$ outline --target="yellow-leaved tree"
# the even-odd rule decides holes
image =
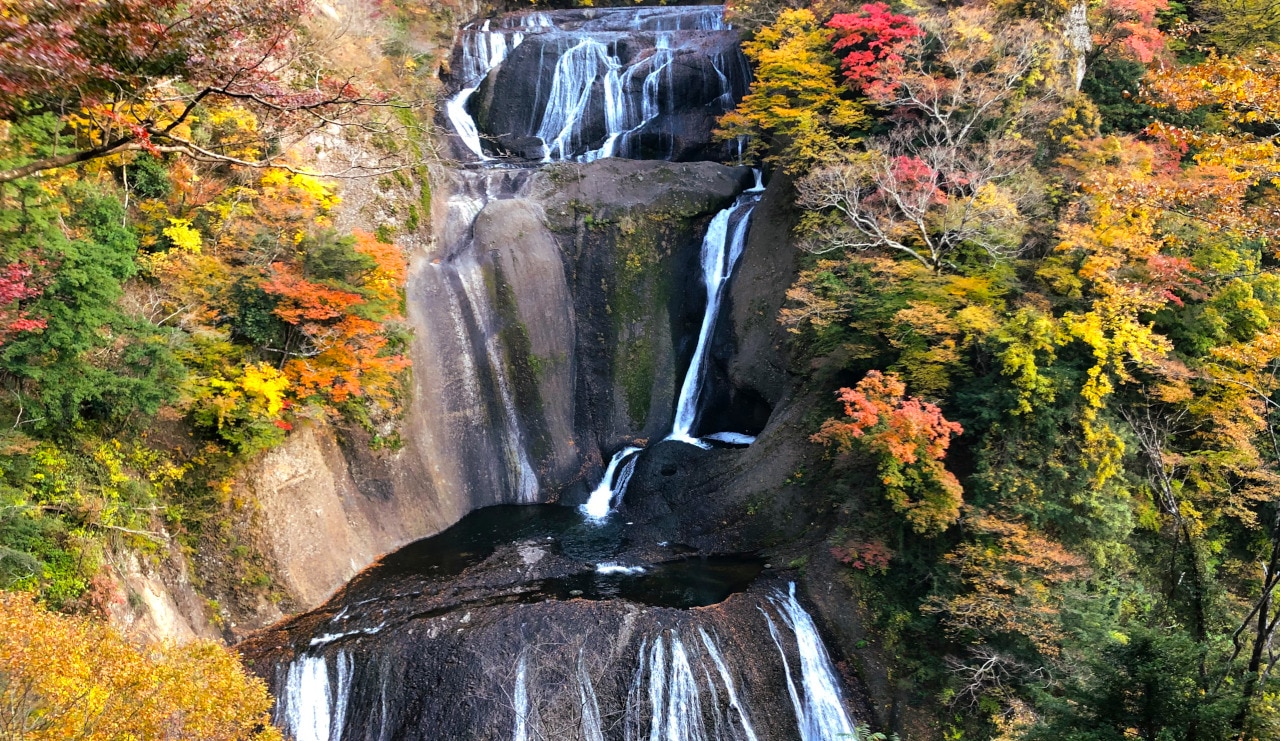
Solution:
[[[825,27],[810,9],[784,10],[772,25],[760,30],[754,39],[743,44],[743,52],[755,63],[755,78],[748,93],[735,110],[722,117],[717,135],[727,139],[746,137],[751,154],[758,156],[775,149],[770,158],[789,164],[809,165],[849,149],[854,143],[850,133],[869,122],[866,112],[839,80],[838,60],[832,51],[833,32]]]
[[[181,646],[139,647],[101,621],[49,612],[24,593],[0,592],[0,738],[30,741],[117,741],[139,739],[206,741],[279,741],[283,737],[268,722],[272,699],[262,681],[248,674],[233,653],[214,643],[202,642]]]

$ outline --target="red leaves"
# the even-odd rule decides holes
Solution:
[[[1164,53],[1167,41],[1165,34],[1157,28],[1157,14],[1169,8],[1168,0],[1106,0],[1093,12],[1094,42],[1098,48],[1111,49],[1147,65]]]
[[[1185,304],[1179,293],[1197,298],[1203,298],[1202,293],[1194,289],[1203,282],[1194,276],[1194,268],[1189,258],[1181,257],[1174,257],[1163,254],[1156,254],[1149,257],[1146,263],[1148,284],[1166,299],[1180,307]]]
[[[830,549],[831,554],[840,562],[859,570],[869,570],[873,572],[886,573],[894,554],[892,550],[882,542],[876,541],[865,542],[859,541],[852,541],[843,546],[834,547]]]
[[[33,279],[33,270],[29,265],[19,262],[14,262],[0,269],[0,343],[5,342],[17,333],[44,329],[47,322],[43,319],[30,318],[18,305],[22,301],[39,296],[43,292],[44,284]]]
[[[902,66],[901,52],[909,42],[923,35],[923,31],[911,17],[891,12],[888,5],[878,2],[864,4],[857,13],[835,15],[826,26],[836,31],[836,41],[832,50],[842,56],[842,67],[845,78],[852,89],[874,98]]]
[[[63,111],[104,102],[114,97],[136,95],[159,80],[180,77],[193,86],[220,86],[235,94],[263,95],[284,90],[276,81],[276,69],[292,41],[298,19],[308,10],[306,0],[263,0],[254,3],[212,2],[181,3],[176,0],[45,0],[39,3],[26,3],[0,19],[0,118],[30,107]]]
[[[282,263],[276,263],[272,265],[273,277],[260,285],[263,291],[280,299],[273,313],[286,322],[294,325],[308,322],[319,322],[338,318],[365,301],[359,294],[332,288],[304,279],[288,266]]]

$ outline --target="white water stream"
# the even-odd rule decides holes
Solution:
[[[464,87],[446,102],[445,114],[456,132],[470,151],[482,160],[492,159],[483,152],[478,129],[471,115],[466,110],[467,103],[487,74],[504,61],[507,55],[523,41],[525,33],[518,31],[509,34],[501,30],[493,31],[487,19],[479,30],[464,30],[460,45],[462,52],[460,79],[464,80]]]
[[[701,256],[702,278],[707,297],[707,303],[696,347],[679,394],[673,429],[667,438],[707,448],[706,443],[692,436],[692,430],[697,420],[699,399],[703,387],[707,355],[721,307],[725,290],[732,273],[744,250],[750,217],[760,197],[758,193],[750,191],[738,199],[733,206],[720,212],[712,221],[702,244]]]
[[[794,581],[785,596],[780,591],[770,600],[785,626],[792,631],[800,660],[800,681],[798,686],[794,680],[780,633],[772,617],[762,609],[768,622],[769,630],[782,658],[788,689],[796,716],[798,728],[802,741],[835,741],[841,739],[856,740],[855,729],[844,708],[839,682],[824,645],[812,619],[796,599]]]
[[[755,436],[734,432],[717,432],[700,439],[691,434],[697,420],[700,395],[705,383],[706,360],[729,280],[744,251],[751,217],[764,189],[761,173],[755,170],[755,187],[744,193],[730,206],[717,213],[708,226],[700,251],[700,262],[707,299],[696,348],[680,389],[672,432],[664,439],[684,442],[704,448],[711,446],[703,440],[711,440],[734,445],[749,445],[755,441]],[[613,455],[600,482],[581,509],[591,521],[603,521],[621,500],[641,448],[627,447]],[[615,472],[625,461],[625,465],[615,481]]]
[[[512,699],[515,709],[515,716],[512,741],[529,741],[529,703],[527,681],[527,667],[528,659],[527,654],[521,653],[518,664],[514,690]]]
[[[343,650],[336,654],[333,682],[330,681],[330,671],[326,657],[304,655],[295,659],[289,666],[277,712],[276,721],[294,741],[339,741],[343,732],[353,666],[353,658]]]
[[[622,475],[615,480],[615,474],[624,461],[635,453],[639,452],[641,448],[628,446],[614,454],[607,467],[601,482],[590,495],[587,502],[579,508],[589,519],[600,520],[607,516],[616,503],[615,499],[621,497],[625,492],[626,485],[630,478],[630,472],[634,470],[634,460],[628,462]]]

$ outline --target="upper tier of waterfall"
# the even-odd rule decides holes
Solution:
[[[739,142],[715,142],[711,135],[715,119],[736,105],[750,83],[750,69],[738,46],[738,34],[725,23],[721,6],[589,9],[514,13],[462,29],[452,65],[455,90],[444,111],[459,141],[462,156],[483,160],[499,157],[549,162],[566,160],[587,161],[609,157],[676,160],[729,159],[741,148]]]

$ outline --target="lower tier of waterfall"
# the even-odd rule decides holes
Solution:
[[[706,612],[655,609],[627,603],[565,603],[566,610],[550,610],[545,603],[493,615],[500,608],[474,606],[460,616],[422,617],[389,637],[354,639],[346,646],[297,655],[277,671],[278,721],[295,741],[346,741],[381,739],[504,738],[520,741],[549,738],[590,741],[757,741],[764,739],[819,741],[856,738],[851,712],[840,688],[842,682],[808,613],[798,604],[792,584],[742,593]],[[551,612],[571,621],[555,634],[542,633]],[[430,652],[436,673],[427,678],[411,664]],[[757,630],[772,635],[773,641],[760,642]]]

